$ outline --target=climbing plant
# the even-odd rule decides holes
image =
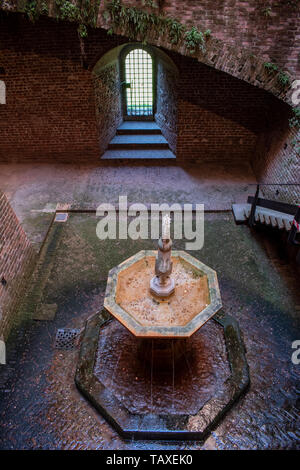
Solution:
[[[278,66],[276,64],[269,62],[265,62],[264,65],[265,68],[272,72],[278,71]]]
[[[278,72],[277,79],[280,84],[284,87],[285,87],[290,84],[290,78],[288,74],[282,70],[279,69],[279,66],[273,63],[269,62],[265,62],[264,65],[264,66],[268,71],[273,72],[273,73]]]
[[[35,22],[39,17],[39,12],[38,5],[36,0],[30,0],[30,1],[26,3],[24,10],[30,20],[30,21]]]
[[[150,30],[158,36],[163,36],[165,33],[170,43],[176,45],[182,40],[188,51],[193,55],[198,50],[205,51],[205,39],[211,35],[209,29],[203,33],[194,26],[189,29],[176,19],[157,13],[161,8],[163,2],[158,0],[142,0],[142,5],[144,9],[133,7],[124,6],[121,0],[111,0],[106,2],[106,6],[103,13],[104,20],[111,22],[111,27],[108,31],[109,35],[121,28],[130,39],[140,38],[145,43],[147,36]],[[97,19],[100,4],[100,0],[54,0],[57,19],[75,21],[79,23],[78,32],[81,37],[86,37],[88,33],[87,26],[96,27]],[[25,4],[24,11],[32,22],[36,21],[41,14],[48,14],[48,5],[46,0],[25,0]]]
[[[97,22],[97,18],[100,4],[100,0],[78,0],[75,2],[68,0],[55,0],[56,14],[57,18],[63,20],[76,21],[79,23],[78,32],[81,37],[87,37],[87,25],[95,27]],[[27,0],[23,10],[31,21],[35,22],[41,14],[44,15],[48,14],[48,5],[46,0]]]
[[[57,14],[58,18],[63,20],[67,19],[73,21],[77,20],[79,17],[80,10],[77,5],[73,4],[71,1],[67,0],[55,0],[56,10],[57,8]]]
[[[197,28],[193,27],[188,31],[186,31],[185,36],[186,46],[188,50],[192,53],[195,53],[197,48],[203,49],[204,47],[205,41],[203,33],[197,30]]]
[[[286,73],[281,70],[278,75],[278,80],[281,85],[286,86],[290,84],[290,78]]]
[[[187,27],[174,18],[171,18],[164,15],[158,15],[152,11],[142,10],[136,7],[130,7],[124,6],[121,0],[111,0],[106,2],[106,7],[103,16],[106,21],[110,21],[112,25],[107,34],[112,34],[120,29],[131,39],[136,39],[138,36],[144,43],[150,30],[153,32],[153,26],[155,26],[155,32],[162,36],[166,33],[171,44],[178,44],[183,38],[186,48],[192,55],[199,49],[205,51],[205,39],[211,34],[208,29],[204,34],[194,26],[188,31]],[[159,7],[158,2],[146,1],[142,3],[149,7],[155,8]]]
[[[78,0],[75,4],[68,0],[55,0],[55,3],[57,11],[57,17],[60,19],[67,19],[71,21],[79,21],[78,32],[81,37],[86,37],[88,33],[87,30],[87,25],[95,27],[97,22],[97,18],[100,4],[100,0]]]

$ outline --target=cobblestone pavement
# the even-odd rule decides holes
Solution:
[[[292,363],[292,341],[300,339],[299,318],[300,302],[297,281],[291,267],[273,251],[266,251],[267,235],[252,233],[247,226],[236,226],[230,214],[206,214],[204,249],[199,252],[190,252],[217,271],[225,311],[239,321],[247,350],[247,359],[250,367],[251,385],[249,390],[230,411],[204,442],[181,442],[125,441],[81,395],[73,382],[79,349],[66,350],[53,348],[58,327],[83,329],[86,319],[102,307],[108,269],[143,248],[153,248],[153,241],[98,241],[95,234],[97,219],[89,214],[72,214],[66,223],[52,225],[52,235],[56,240],[55,251],[48,250],[52,264],[46,286],[42,282],[41,304],[57,304],[56,317],[51,321],[35,321],[28,319],[15,330],[8,341],[8,366],[0,366],[0,449],[7,449],[253,449],[300,449],[299,409],[300,405],[300,366]],[[175,241],[174,248],[184,249],[184,241]],[[27,301],[31,300],[29,291]]]

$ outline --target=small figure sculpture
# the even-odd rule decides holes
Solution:
[[[171,255],[172,241],[170,238],[170,216],[166,215],[163,219],[162,228],[162,236],[158,242],[158,252],[155,264],[155,272],[156,276],[153,277],[150,282],[150,289],[151,293],[158,297],[163,298],[167,297],[173,293],[175,288],[175,284],[173,279],[170,276],[172,269],[173,264],[171,260]]]

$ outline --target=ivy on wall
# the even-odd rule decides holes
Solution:
[[[135,7],[130,7],[124,6],[121,0],[112,0],[106,2],[103,16],[106,21],[111,21],[111,27],[108,31],[108,34],[112,34],[120,28],[131,39],[140,38],[142,42],[146,42],[146,38],[150,30],[160,36],[166,34],[170,43],[176,45],[183,39],[186,50],[193,54],[200,50],[204,52],[206,39],[211,35],[210,29],[204,32],[199,31],[194,25],[190,30],[177,20],[159,13],[162,7],[163,1],[159,0],[142,0],[142,9]],[[87,26],[96,27],[100,3],[100,0],[54,0],[57,18],[63,20],[76,21],[79,23],[78,32],[81,37],[87,37]],[[32,22],[36,21],[41,14],[48,14],[48,4],[46,0],[24,0],[25,4],[23,10]]]
[[[142,10],[138,8],[124,6],[121,0],[112,0],[106,2],[106,7],[103,16],[106,21],[110,21],[112,27],[108,30],[108,34],[112,34],[116,32],[120,29],[131,39],[139,38],[145,44],[147,36],[150,32],[155,32],[156,35],[163,36],[166,34],[170,43],[176,45],[183,39],[186,49],[192,54],[196,53],[198,50],[205,51],[205,41],[211,34],[209,30],[202,33],[194,25],[190,30],[184,25],[177,20],[160,14],[156,14],[154,11]],[[158,3],[150,0],[145,0],[144,4],[152,9],[160,8]]]
[[[97,20],[100,3],[100,0],[78,0],[75,2],[68,0],[54,0],[56,11],[57,19],[76,21],[79,23],[78,32],[81,37],[87,37],[87,26],[96,27]],[[40,15],[47,15],[49,11],[48,3],[44,0],[26,0],[23,10],[27,15],[30,20],[34,22],[38,19]]]
[[[284,87],[290,85],[290,77],[287,73],[282,70],[279,69],[279,66],[273,63],[269,62],[265,62],[264,65],[264,66],[269,72],[273,73],[277,73],[277,79],[280,84]]]

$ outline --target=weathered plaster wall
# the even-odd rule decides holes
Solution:
[[[0,336],[6,340],[11,328],[18,319],[17,314],[17,306],[23,296],[36,260],[36,254],[32,246],[18,220],[5,195],[0,190],[0,281],[4,278],[6,285],[4,285],[0,282]]]

